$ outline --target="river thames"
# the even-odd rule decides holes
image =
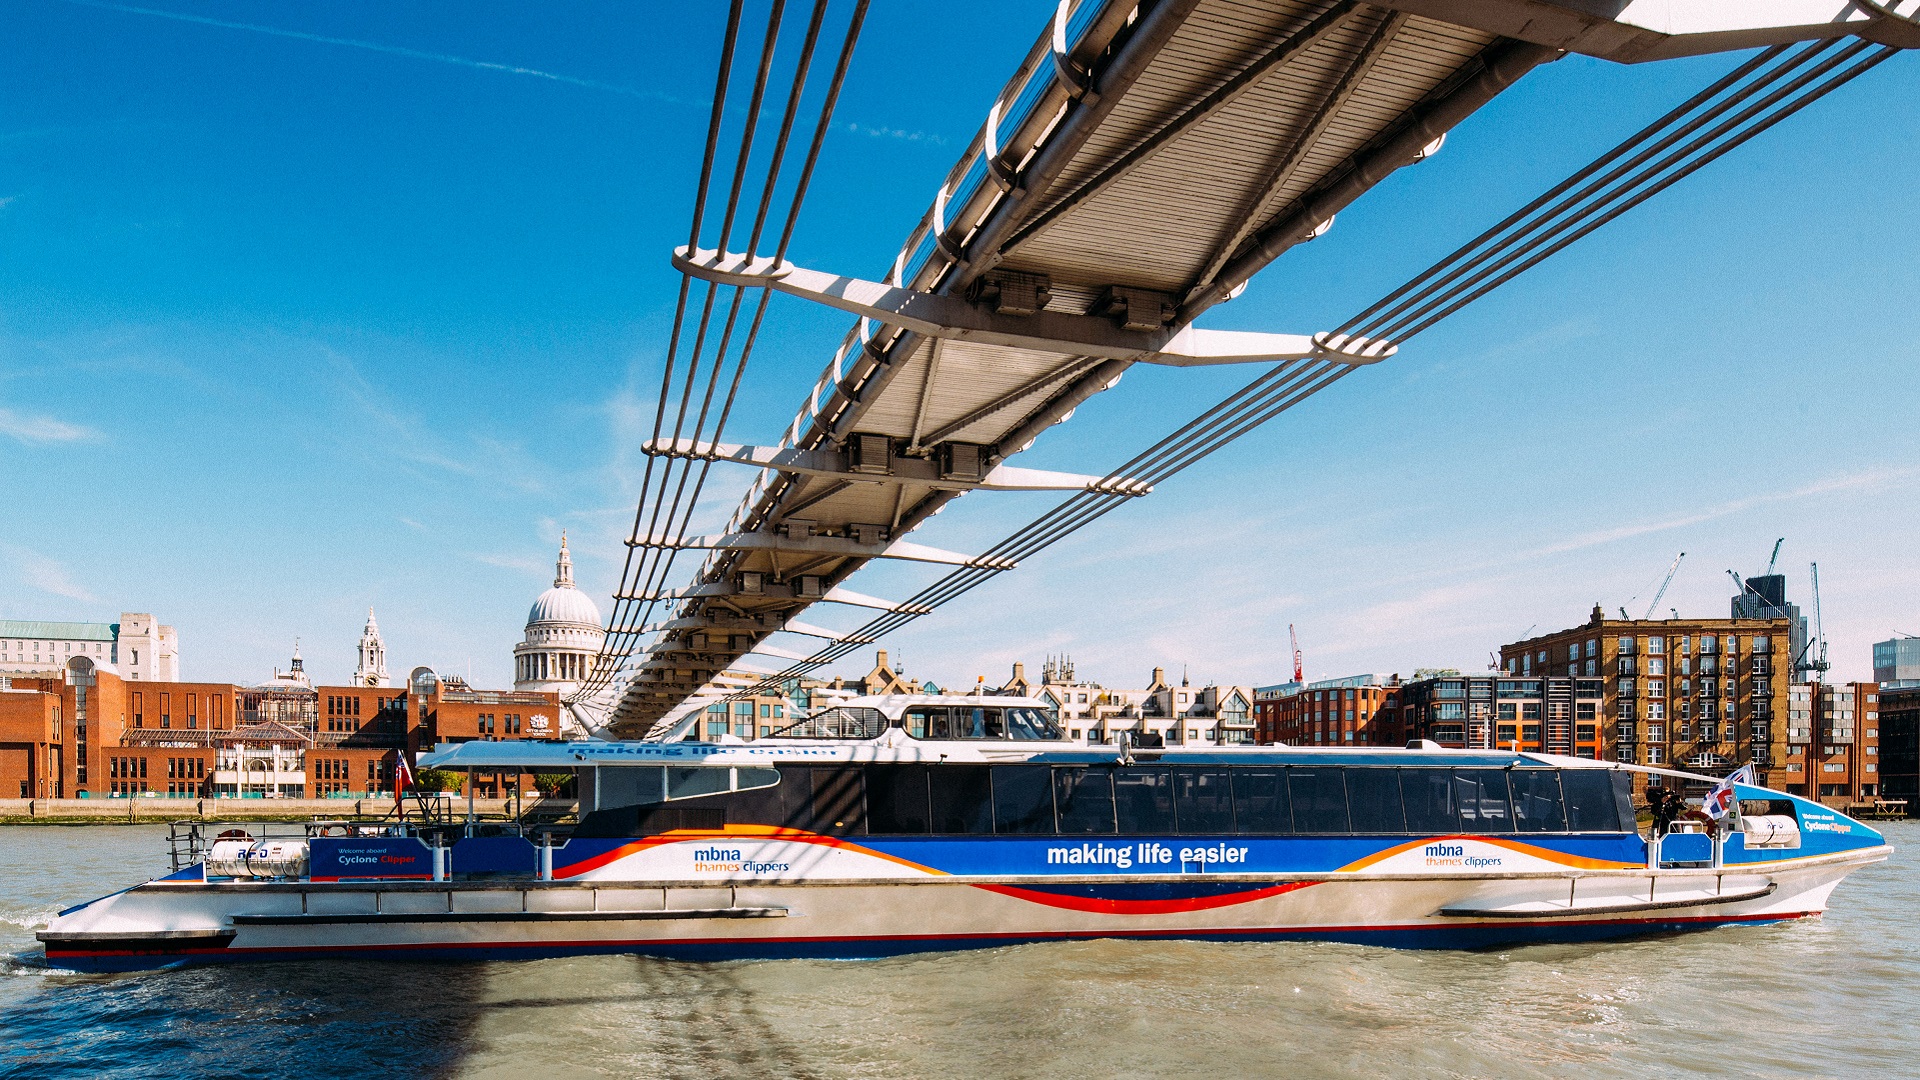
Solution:
[[[621,1077],[1229,1076],[1646,1077],[1712,1073],[1763,1077],[1915,1075],[1920,1055],[1920,921],[1912,916],[1920,879],[1907,852],[1920,838],[1920,822],[1886,826],[1895,858],[1849,877],[1823,920],[1628,942],[1476,952],[1408,952],[1336,944],[1120,942],[1050,944],[869,962],[780,961],[700,965],[622,956],[478,964],[308,963],[91,976],[51,972],[38,964],[33,933],[58,909],[165,871],[163,827],[7,827],[0,836],[0,1077],[340,1076]]]

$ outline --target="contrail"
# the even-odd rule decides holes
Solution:
[[[355,48],[386,54],[543,79],[583,88],[609,92],[631,97],[666,101],[678,104],[697,104],[662,94],[626,86],[570,76],[522,66],[499,63],[355,39],[335,37],[261,25],[229,21],[172,11],[131,6],[96,0],[64,0],[68,3],[124,13],[143,15],[222,28],[248,31],[273,36]]]

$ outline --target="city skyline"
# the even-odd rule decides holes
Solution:
[[[685,93],[712,58],[676,54],[674,41],[712,42],[714,12],[663,12],[651,26],[582,8],[569,20],[489,8],[464,23],[336,9],[182,12],[48,1],[18,11],[0,152],[0,228],[16,257],[0,270],[0,448],[21,495],[0,538],[0,617],[108,621],[121,610],[151,611],[180,629],[187,678],[260,679],[300,638],[310,669],[348,671],[366,606],[378,610],[391,655],[504,687],[527,607],[549,579],[560,531],[570,531],[582,586],[603,610],[618,572],[675,282],[665,258],[683,224],[705,106]],[[1288,623],[1299,626],[1310,678],[1447,665],[1476,671],[1500,644],[1582,623],[1593,602],[1639,614],[1677,551],[1689,553],[1660,609],[1723,615],[1734,570],[1756,574],[1779,535],[1792,598],[1812,615],[1806,564],[1819,561],[1834,680],[1870,678],[1869,643],[1919,628],[1920,556],[1903,540],[1919,522],[1910,325],[1920,219],[1879,181],[1920,164],[1920,144],[1876,71],[1462,313],[1386,364],[1351,378],[1057,549],[883,642],[920,674],[960,682],[1067,651],[1095,678],[1193,662],[1195,683],[1285,682]],[[1214,327],[1300,331],[1330,326],[1732,65],[1726,56],[1629,69],[1573,56],[1543,69],[1458,129],[1439,156],[1390,180],[1206,322]],[[1050,5],[1030,2],[965,21],[936,6],[877,8],[795,244],[803,263],[863,273],[889,258]],[[1140,371],[1082,408],[1073,442],[1045,435],[1019,464],[1100,472],[1247,378],[1218,371]],[[733,437],[772,442],[846,321],[777,300]],[[980,549],[1044,505],[1036,495],[960,501],[925,542]],[[899,60],[912,47],[975,57],[939,95],[898,96]],[[888,566],[862,578],[862,590],[897,596],[919,572]],[[715,471],[721,513],[751,476]]]

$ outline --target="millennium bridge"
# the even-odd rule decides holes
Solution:
[[[706,704],[772,686],[840,658],[1032,558],[1350,373],[1390,360],[1426,329],[1920,40],[1920,0],[1061,0],[997,96],[980,102],[981,124],[887,267],[800,267],[786,257],[867,15],[867,0],[734,0],[715,44],[712,111],[684,246],[666,253],[682,276],[633,528],[601,658],[569,707],[594,732],[623,737],[677,737]],[[1449,131],[1538,68],[1571,53],[1632,65],[1721,52],[1741,54],[1732,70],[1386,295],[1358,299],[1345,322],[1247,333],[1206,328],[1207,314],[1277,259],[1327,233],[1338,214],[1389,176],[1442,151]],[[1098,476],[1020,467],[1018,456],[1092,397],[1115,388],[1132,365],[1246,367],[1245,386]],[[731,441],[728,427],[774,292],[845,311],[852,322],[780,438],[763,446]],[[908,538],[951,500],[969,492],[1059,491],[1059,504],[982,551],[950,552]],[[760,475],[719,532],[693,531],[714,465],[756,468]],[[853,579],[874,559],[927,563],[932,583],[903,598],[867,596]],[[851,631],[805,621],[820,603],[855,609],[865,620]]]

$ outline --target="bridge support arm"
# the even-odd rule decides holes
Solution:
[[[1197,330],[1191,327],[1153,331],[1129,329],[1106,317],[1042,310],[1026,314],[1005,314],[960,297],[920,292],[887,284],[810,270],[767,258],[704,249],[690,253],[683,247],[673,253],[673,265],[686,274],[726,285],[768,288],[932,337],[1064,354],[1179,366],[1270,362],[1321,357],[1359,365],[1385,360],[1397,350],[1389,342],[1327,334],[1299,335]]]
[[[678,440],[650,440],[643,445],[643,452],[652,456],[728,462],[799,475],[817,476],[862,483],[909,485],[952,490],[1044,491],[1048,490],[1083,491],[1143,496],[1152,492],[1151,486],[1139,481],[1000,465],[991,468],[978,482],[944,477],[934,461],[922,458],[891,457],[886,474],[853,470],[841,452],[778,447],[763,447],[682,439]]]

